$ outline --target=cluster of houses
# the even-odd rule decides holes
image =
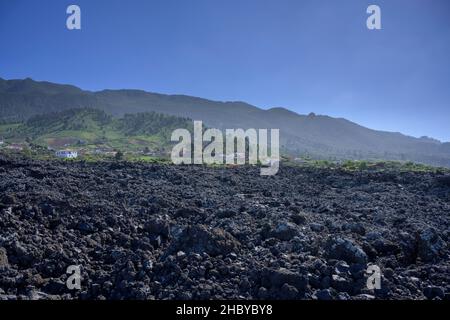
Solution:
[[[100,155],[112,157],[116,156],[117,152],[113,149],[107,148],[98,148],[91,151],[86,151],[80,150],[82,154],[87,153],[91,153],[96,155]],[[59,150],[55,152],[55,156],[59,158],[73,159],[78,157],[79,156],[79,152],[73,150],[66,149],[62,150]],[[145,151],[137,152],[137,153],[145,155],[150,155],[154,156],[159,154],[156,152],[147,150],[145,153]]]
[[[7,150],[19,152],[23,151],[24,149],[29,147],[29,146],[25,144],[15,143],[5,143],[5,141],[0,139],[0,148],[3,148]],[[71,159],[76,158],[78,157],[78,153],[77,151],[69,150],[59,150],[55,152],[55,156],[59,158],[64,158]],[[49,150],[51,150],[50,147]]]
[[[26,146],[27,145],[15,143],[5,143],[5,141],[0,139],[0,148],[3,148],[12,151],[23,151]]]
[[[79,157],[85,154],[91,154],[112,157],[116,156],[117,151],[109,147],[98,147],[95,149],[77,148],[77,150],[66,148],[70,145],[65,145],[61,147],[65,149],[58,149],[51,146],[47,146],[48,152],[52,153],[55,157],[63,159],[74,159]],[[19,152],[23,151],[32,146],[27,143],[13,143],[7,142],[0,138],[0,148],[12,151]],[[160,152],[153,150],[148,149],[150,148],[146,148],[142,151],[135,152],[136,154],[149,155],[153,156],[162,155],[163,153],[162,151]],[[78,145],[82,145],[86,143],[82,140],[78,141]]]

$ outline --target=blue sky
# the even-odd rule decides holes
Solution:
[[[85,89],[96,90],[107,88],[136,88],[154,92],[187,94],[218,100],[245,101],[262,108],[285,107],[302,114],[311,112],[345,118],[374,129],[397,131],[415,136],[426,135],[450,142],[450,0],[340,0],[266,0],[127,0],[42,0],[38,1],[0,0],[0,77],[8,79],[30,77],[34,79],[73,84]],[[66,7],[71,4],[80,5],[82,13],[82,31],[66,30]],[[379,4],[382,15],[382,30],[371,31],[366,28],[368,4]]]

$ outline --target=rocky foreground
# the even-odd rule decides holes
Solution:
[[[0,299],[324,299],[450,299],[449,227],[450,223],[450,183],[443,173],[355,172],[327,169],[282,167],[275,177],[260,177],[258,168],[245,167],[219,168],[120,163],[44,162],[0,157]],[[66,285],[69,275],[66,269],[71,265],[81,265],[81,289],[70,290]],[[382,273],[380,289],[368,289],[366,269],[370,265],[378,265]]]

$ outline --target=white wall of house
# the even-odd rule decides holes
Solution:
[[[60,150],[55,153],[56,156],[60,158],[77,158],[78,154],[77,151],[64,150]]]

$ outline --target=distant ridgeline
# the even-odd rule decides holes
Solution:
[[[85,126],[92,129],[87,138],[107,136],[105,137],[112,140],[115,134],[126,135],[165,135],[173,128],[171,120],[176,122],[175,118],[162,118],[154,123],[159,116],[151,115],[133,117],[138,113],[154,112],[174,116],[178,119],[202,120],[205,126],[210,128],[229,129],[235,128],[280,129],[280,140],[282,151],[294,157],[307,157],[330,160],[351,159],[380,160],[399,160],[419,162],[433,165],[450,167],[450,143],[445,143],[429,138],[414,138],[400,133],[379,131],[366,128],[345,119],[312,114],[301,115],[283,108],[275,108],[264,110],[243,102],[221,102],[181,95],[165,95],[136,90],[105,90],[97,92],[85,91],[74,86],[35,81],[31,79],[17,80],[4,80],[0,78],[0,122],[7,123],[27,120],[36,115],[45,114],[79,108],[88,108],[101,110],[107,113],[92,114],[94,121],[88,120],[71,123],[67,120],[64,126],[65,131],[80,131]],[[39,133],[34,136],[40,136],[57,124],[28,122],[30,133]],[[154,127],[147,127],[146,121],[151,121]],[[34,121],[44,121],[45,118],[34,118]],[[130,114],[119,120],[110,116],[121,117]]]

